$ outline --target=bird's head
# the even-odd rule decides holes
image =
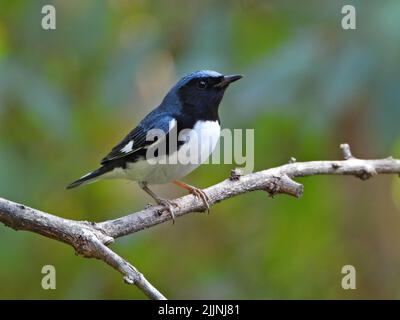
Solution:
[[[218,116],[218,107],[226,89],[231,83],[242,78],[242,75],[223,75],[215,71],[205,70],[194,72],[184,77],[177,83],[173,89],[177,95],[185,111],[198,116],[203,115]]]

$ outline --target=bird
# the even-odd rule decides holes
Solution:
[[[199,70],[191,73],[183,77],[171,88],[162,101],[159,106],[146,115],[132,131],[123,139],[101,160],[100,167],[69,184],[66,188],[70,189],[103,179],[125,179],[137,182],[140,188],[153,198],[155,202],[169,212],[174,223],[176,205],[170,200],[162,198],[150,189],[149,185],[172,183],[184,189],[201,200],[209,212],[209,198],[202,190],[180,180],[206,161],[214,150],[220,137],[221,128],[218,110],[226,89],[232,83],[242,78],[240,74],[226,75],[210,70]],[[170,161],[193,149],[194,156],[198,161],[187,162],[183,163]],[[161,131],[164,137],[152,140],[148,138],[149,133],[155,130]],[[159,146],[162,140],[167,146],[162,152],[162,148],[158,149],[150,156],[149,151]],[[156,163],[150,162],[157,156],[164,157],[164,164],[160,161]],[[174,142],[175,148],[171,147]],[[177,134],[172,134],[174,130]]]

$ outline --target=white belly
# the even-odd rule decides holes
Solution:
[[[179,179],[187,175],[207,160],[214,150],[218,142],[220,135],[220,124],[216,121],[198,121],[192,131],[191,129],[179,135],[179,141],[187,141],[177,151],[163,159],[164,163],[151,164],[145,160],[140,161],[128,165],[128,168],[124,170],[127,179],[145,182],[149,184],[160,184],[169,182],[173,180]]]

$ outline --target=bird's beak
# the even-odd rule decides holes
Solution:
[[[233,82],[234,82],[242,78],[242,75],[228,75],[223,77],[222,81],[215,85],[215,87],[221,88],[226,87]]]

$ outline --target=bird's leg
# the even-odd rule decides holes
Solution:
[[[173,183],[178,186],[188,191],[203,202],[206,207],[207,212],[209,213],[210,207],[210,200],[209,198],[204,191],[198,188],[185,183],[181,181],[175,180],[174,179]]]
[[[157,204],[164,206],[171,215],[174,224],[175,222],[175,215],[174,204],[172,201],[165,199],[162,198],[148,188],[147,184],[140,182],[139,185],[142,189],[143,190],[147,193],[154,199]]]

